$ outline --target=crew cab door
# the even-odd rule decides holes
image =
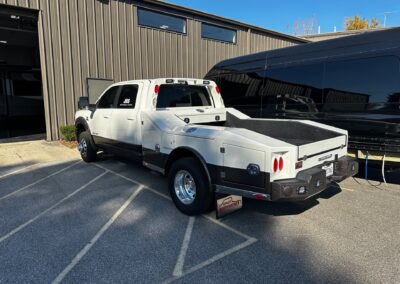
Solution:
[[[92,113],[90,121],[90,126],[91,132],[97,144],[101,144],[105,143],[104,139],[110,139],[110,128],[112,112],[116,104],[117,96],[120,89],[119,86],[115,86],[108,89],[101,97],[98,101],[96,105],[96,109]]]
[[[140,94],[143,88],[143,83],[136,83],[134,84],[128,84],[121,86],[121,88],[117,100],[116,108],[113,109],[110,127],[110,138],[113,140],[118,141],[118,147],[124,147],[129,148],[125,150],[139,151],[141,141],[139,141],[141,128],[140,127],[140,119],[138,119],[139,105]]]

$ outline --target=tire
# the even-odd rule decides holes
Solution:
[[[172,165],[168,175],[168,182],[170,194],[173,201],[177,208],[183,213],[190,216],[203,214],[210,211],[214,199],[205,170],[204,169],[197,159],[189,157],[177,160]],[[193,182],[194,184],[194,195],[193,190]],[[177,193],[178,190],[181,194]]]
[[[97,157],[97,151],[95,146],[93,142],[92,143],[92,138],[89,132],[88,131],[84,131],[79,134],[78,145],[78,149],[81,155],[81,157],[85,162],[89,163],[95,161]]]

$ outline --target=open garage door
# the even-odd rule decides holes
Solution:
[[[37,12],[24,9],[18,9],[3,5],[0,5],[0,139],[19,136],[25,136],[35,134],[45,133],[45,126],[44,109],[39,51],[37,21]]]

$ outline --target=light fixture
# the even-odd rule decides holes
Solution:
[[[9,42],[5,40],[0,40],[0,43],[3,44],[7,44]]]

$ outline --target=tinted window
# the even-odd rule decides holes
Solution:
[[[117,105],[117,108],[135,108],[136,99],[138,90],[138,85],[126,85],[122,87],[119,97]]]
[[[248,115],[252,117],[258,117],[262,114],[260,112],[261,104],[261,100],[260,91],[263,83],[263,79],[258,72],[252,72],[248,73],[234,73],[221,75],[220,79],[218,82],[225,105],[229,107],[235,107],[239,109]]]
[[[218,40],[232,43],[236,43],[236,31],[234,30],[221,27],[213,25],[202,23],[202,37],[204,38]]]
[[[21,73],[17,73],[11,72],[10,75],[12,81],[13,91],[13,95],[16,96],[42,96],[42,85],[40,73],[27,72]]]
[[[362,109],[368,103],[377,103],[388,102],[393,95],[400,92],[399,59],[394,56],[379,57],[331,62],[326,64],[325,86],[325,100],[327,104],[358,104]]]
[[[165,30],[182,33],[186,33],[186,19],[178,17],[165,14],[138,8],[138,21],[139,25],[147,26]]]
[[[100,100],[97,105],[98,108],[114,108],[115,106],[115,102],[116,96],[118,92],[119,88],[119,86],[115,86],[111,88],[100,98]]]
[[[183,107],[207,106],[211,106],[211,101],[210,96],[206,87],[202,86],[175,85],[174,85],[165,84],[160,86],[160,88],[157,100],[157,108]]]

